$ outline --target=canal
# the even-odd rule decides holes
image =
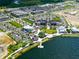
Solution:
[[[43,49],[37,48],[37,47],[25,53],[16,59],[79,59],[79,37],[57,37],[55,38],[51,38],[54,40],[51,40],[43,44],[44,46],[44,48]]]

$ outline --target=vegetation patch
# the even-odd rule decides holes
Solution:
[[[27,24],[32,25],[33,25],[33,21],[30,20],[26,18],[23,19]]]
[[[24,42],[20,42],[22,41],[18,42],[18,43],[14,45],[10,45],[8,48],[9,54],[17,50],[22,47],[23,47],[28,43]]]
[[[76,7],[72,5],[67,5],[63,7],[65,8],[63,9],[68,9]]]
[[[57,32],[56,29],[43,29],[45,28],[41,29],[42,31],[48,34],[53,34]]]
[[[1,28],[0,31],[0,32],[4,32]]]
[[[34,43],[34,44],[29,46],[26,48],[15,54],[15,57],[16,59],[21,55],[29,51],[35,47],[36,47],[40,44],[38,43]],[[45,38],[43,41],[44,44],[46,42],[52,39]]]
[[[40,38],[44,38],[45,37],[45,33],[43,32],[41,32],[38,34]]]
[[[17,21],[11,21],[13,22],[9,22],[9,23],[18,28],[21,28],[23,26],[21,24],[16,22]]]
[[[58,17],[53,18],[53,20],[58,22],[61,21],[60,17],[56,16]]]
[[[79,37],[79,34],[62,34],[64,35],[60,35],[63,37]]]

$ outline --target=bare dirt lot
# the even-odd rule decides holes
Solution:
[[[76,12],[72,11],[74,12],[68,11],[68,13],[63,12],[65,11],[61,11],[56,13],[57,14],[64,17],[68,23],[69,24],[73,25],[74,26],[79,26],[79,19],[78,12]],[[70,13],[69,14],[69,12],[70,12]]]
[[[15,43],[14,42],[8,35],[2,32],[0,32],[0,44],[4,44],[7,45]]]
[[[7,47],[11,44],[15,44],[15,41],[10,38],[6,33],[0,32],[0,59],[1,59],[8,54]]]

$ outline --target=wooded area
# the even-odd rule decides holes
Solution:
[[[53,3],[58,2],[62,2],[64,0],[20,0],[21,5],[22,4],[29,5],[34,5],[47,3]],[[5,6],[9,5],[13,3],[13,1],[16,1],[14,0],[0,0],[0,6]]]
[[[54,3],[66,1],[67,0],[0,0],[0,6],[15,6],[17,5],[13,3],[15,2],[13,1],[19,1],[20,4],[16,6],[21,6],[21,5],[23,6],[27,6],[36,5],[49,3]],[[69,1],[70,0],[68,0],[68,1]]]

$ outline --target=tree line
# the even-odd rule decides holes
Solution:
[[[24,5],[28,6],[32,5],[36,5],[48,3],[53,3],[62,2],[66,0],[19,0],[20,4],[20,5]],[[15,3],[12,3],[16,0],[0,0],[0,6],[4,6],[13,5]],[[18,4],[18,6],[19,6],[19,5]]]

